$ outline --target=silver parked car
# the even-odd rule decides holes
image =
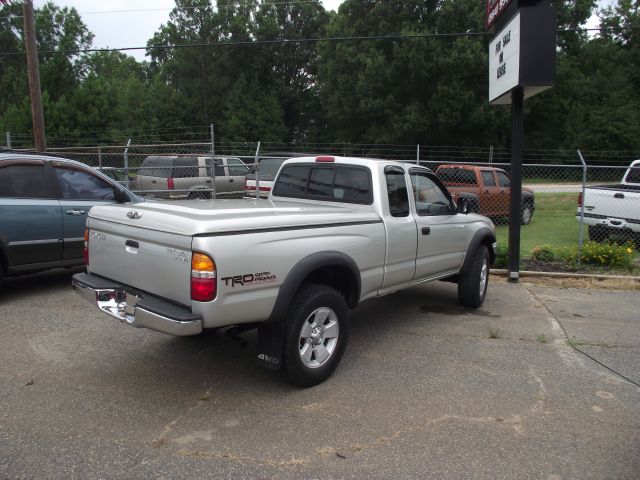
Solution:
[[[215,192],[229,199],[231,192],[237,192],[239,197],[243,194],[245,178],[250,169],[239,158],[231,157],[215,157],[215,166],[211,157],[201,156],[149,156],[144,159],[135,182],[135,190],[144,193],[157,197],[166,198],[211,198],[214,186]]]

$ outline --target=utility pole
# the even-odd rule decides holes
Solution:
[[[27,57],[28,75],[28,79],[30,94],[32,115],[33,129],[36,151],[42,153],[46,151],[46,147],[44,123],[38,59],[35,26],[33,5],[32,0],[24,0],[23,6],[24,28],[24,39]]]

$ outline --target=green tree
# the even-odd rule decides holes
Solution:
[[[82,22],[75,8],[60,8],[49,2],[36,11],[36,33],[39,55],[41,86],[43,93],[43,107],[45,115],[45,127],[48,133],[55,133],[59,128],[60,122],[67,125],[68,119],[62,113],[54,112],[57,107],[66,112],[66,100],[75,93],[85,60],[84,56],[73,52],[90,46],[93,36]],[[2,92],[0,99],[0,129],[26,132],[31,132],[30,109],[26,62],[24,54],[13,55],[0,57],[0,88]],[[0,10],[0,46],[3,52],[24,52],[22,9],[18,4],[4,5]],[[54,114],[55,122],[49,122],[49,114]]]
[[[258,77],[267,90],[277,98],[287,130],[286,139],[290,141],[303,139],[312,127],[320,108],[318,95],[319,91],[317,79],[318,67],[320,61],[316,42],[278,43],[260,46],[258,50],[259,54],[257,58]],[[261,3],[256,14],[255,27],[255,36],[257,41],[279,41],[297,39],[315,39],[323,37],[329,17],[319,0],[314,0],[309,2],[299,3]]]

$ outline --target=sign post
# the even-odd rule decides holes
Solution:
[[[492,105],[511,104],[512,113],[511,150],[511,167],[510,171],[511,183],[509,235],[508,278],[510,282],[517,282],[519,278],[520,248],[522,204],[522,154],[524,133],[523,118],[524,100],[552,87],[555,76],[556,36],[556,13],[549,0],[486,0],[486,16],[485,21],[487,29],[495,33],[490,42],[489,49],[489,100]]]

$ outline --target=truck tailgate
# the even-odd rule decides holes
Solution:
[[[599,216],[603,218],[614,218],[627,220],[640,220],[640,214],[637,207],[640,200],[640,188],[622,185],[617,186],[587,187],[585,191],[584,205],[586,213]]]
[[[191,305],[190,279],[191,271],[191,237],[183,235],[110,222],[90,217],[88,224],[90,229],[89,240],[89,272],[102,276],[187,306]]]

